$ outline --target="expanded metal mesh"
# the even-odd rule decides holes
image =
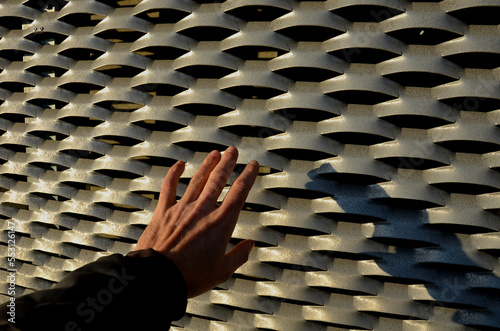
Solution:
[[[179,197],[208,151],[234,145],[241,151],[237,169],[256,158],[262,169],[233,235],[232,244],[249,237],[257,243],[248,261],[227,283],[189,302],[186,316],[175,324],[174,329],[209,330],[483,330],[500,330],[500,128],[500,3],[496,0],[446,0],[442,1],[362,0],[300,1],[270,0],[200,1],[185,0],[0,1],[0,212],[2,231],[1,256],[8,256],[8,222],[16,221],[17,295],[49,288],[70,271],[107,254],[130,251],[152,216],[163,175],[178,158],[188,163],[178,191]],[[7,300],[7,259],[0,260],[0,295]]]

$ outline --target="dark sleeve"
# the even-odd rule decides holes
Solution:
[[[7,321],[7,303],[0,306],[0,330],[66,330],[168,330],[171,322],[181,318],[185,312],[187,301],[187,291],[183,276],[174,264],[165,257],[152,249],[130,252],[125,256],[117,254],[101,258],[70,273],[51,289],[38,291],[15,299],[15,325]]]

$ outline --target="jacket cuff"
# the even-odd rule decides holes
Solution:
[[[161,306],[168,300],[168,306],[169,314],[173,320],[178,320],[184,315],[187,304],[187,287],[184,278],[182,274],[175,264],[163,255],[152,248],[142,250],[132,251],[125,256],[125,267],[130,270],[131,277],[135,277],[132,281],[134,284],[143,287],[144,298],[150,302],[157,302],[158,314],[166,308]]]

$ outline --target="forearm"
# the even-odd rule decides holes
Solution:
[[[182,275],[174,264],[152,249],[130,252],[127,256],[116,254],[98,260],[72,272],[52,289],[35,292],[16,299],[16,315],[15,324],[9,323],[6,304],[0,306],[0,330],[118,330],[151,329],[160,325],[167,328],[171,321],[181,318],[185,311],[187,290]]]

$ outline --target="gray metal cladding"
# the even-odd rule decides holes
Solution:
[[[174,330],[500,330],[500,3],[496,0],[445,0],[441,1],[365,0],[295,1],[273,0],[198,1],[190,0],[126,0],[30,1],[0,0],[0,216],[2,227],[0,254],[7,256],[8,221],[17,222],[17,295],[51,287],[69,272],[104,255],[131,251],[155,209],[162,177],[178,158],[188,163],[178,188],[179,198],[208,151],[234,145],[241,151],[233,180],[244,164],[256,158],[262,168],[235,229],[231,245],[249,237],[257,243],[248,261],[230,280],[202,296],[189,300],[186,317],[174,323]],[[7,301],[7,260],[0,260],[0,296]]]

